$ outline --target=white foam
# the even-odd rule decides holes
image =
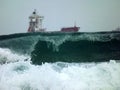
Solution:
[[[54,63],[52,64],[46,63],[42,65],[35,65],[31,64],[28,60],[27,62],[23,61],[21,61],[17,62],[0,65],[0,90],[120,90],[120,63],[118,62],[113,61],[101,63],[95,64],[97,63],[71,63],[73,64],[65,63]]]
[[[0,63],[4,63],[13,62],[21,60],[25,60],[31,58],[29,56],[25,55],[20,55],[16,53],[13,53],[10,49],[4,48],[0,48]]]

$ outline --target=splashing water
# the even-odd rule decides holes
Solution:
[[[120,33],[101,33],[103,34],[98,33],[88,34],[90,33],[83,34],[85,33],[62,34],[58,33],[48,34],[40,33],[36,33],[34,34],[18,34],[5,36],[1,36],[0,39],[0,90],[120,90],[120,56],[120,49],[119,45],[120,41],[120,36],[119,38]],[[79,54],[77,58],[78,59],[82,61],[84,61],[83,59],[94,61],[99,61],[95,59],[99,59],[105,62],[74,62],[76,59],[76,54]],[[63,53],[68,56],[73,55],[65,60],[69,62],[62,62],[62,58],[61,60],[56,56],[57,59],[55,61],[55,55],[63,55],[63,59],[65,59]],[[34,59],[37,61],[36,62],[40,61],[45,63],[40,65],[37,62],[37,65],[33,64],[33,61],[31,61],[31,53],[38,57]],[[51,55],[53,55],[53,63],[51,63],[52,61],[50,58]],[[45,62],[46,57],[47,57],[50,63]],[[110,58],[107,62],[104,58]],[[45,58],[39,58],[39,56],[41,57],[45,56]],[[117,57],[118,61],[114,59]],[[88,57],[91,56],[92,53],[93,57]],[[78,47],[73,47],[74,45]],[[88,54],[88,50],[90,51]],[[34,52],[36,53],[32,53],[32,51]],[[79,57],[83,56],[83,58]],[[112,59],[114,60],[109,60]]]
[[[21,56],[17,55],[14,56],[20,61],[15,62],[12,61],[12,59],[6,58],[9,59],[9,63],[3,64],[0,65],[0,90],[119,90],[120,88],[120,63],[113,60],[109,61],[111,62],[93,63],[65,63],[61,62],[51,63],[47,63],[40,65],[33,65],[30,61],[26,61],[22,60]],[[13,54],[14,53],[11,53],[11,57]]]
[[[5,48],[0,48],[0,61],[1,65],[2,63],[15,62],[21,60],[29,60],[31,58],[27,55],[21,55],[14,53],[9,49]]]

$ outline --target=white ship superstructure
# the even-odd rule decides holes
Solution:
[[[39,16],[36,12],[36,11],[35,9],[31,16],[29,16],[30,21],[29,24],[28,32],[42,32],[46,30],[42,27],[42,22],[44,18],[43,16]]]

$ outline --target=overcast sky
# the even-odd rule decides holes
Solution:
[[[80,31],[103,31],[107,31],[112,30],[120,26],[120,0],[0,0],[0,35],[5,34],[17,33],[22,32],[26,32],[28,28],[29,22],[29,18],[28,20],[29,15],[31,15],[34,9],[37,9],[38,14],[44,16],[43,26],[49,31],[52,30],[59,30],[63,27],[65,27],[74,26],[74,22],[76,22],[77,26],[79,26],[81,27]]]

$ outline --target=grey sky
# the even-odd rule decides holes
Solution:
[[[73,26],[75,21],[78,24],[76,25],[81,27],[80,31],[107,31],[112,30],[120,26],[120,0],[0,0],[0,35],[5,34],[17,33],[22,32],[26,32],[28,28],[29,22],[29,18],[28,20],[29,15],[31,15],[34,9],[37,9],[38,14],[42,15],[45,17],[43,22],[45,29],[46,27],[48,31],[53,30],[60,30],[60,28],[69,26]]]

